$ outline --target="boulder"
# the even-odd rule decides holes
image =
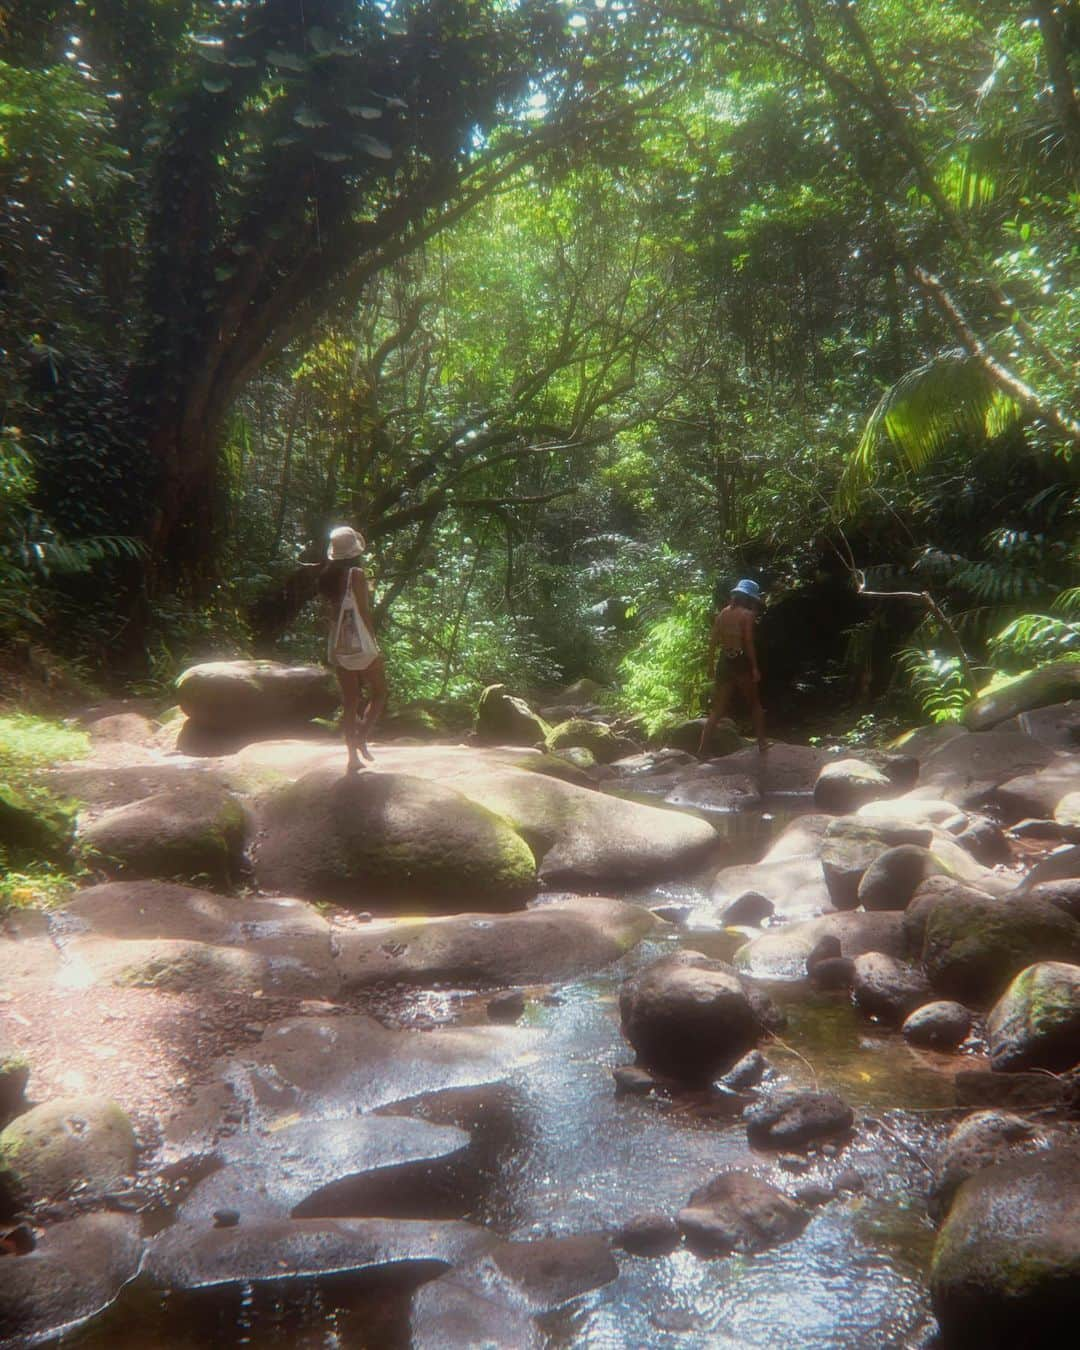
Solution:
[[[867,803],[858,809],[856,816],[862,819],[936,828],[955,832],[964,827],[967,817],[954,803],[940,798],[923,795],[923,790],[916,789],[901,796]],[[897,842],[919,842],[904,840]]]
[[[811,856],[820,853],[823,841],[836,818],[823,812],[795,816],[773,840],[762,858],[762,862],[772,862],[794,857]]]
[[[946,1213],[959,1186],[984,1167],[996,1166],[1046,1146],[1046,1136],[1030,1122],[1017,1114],[999,1109],[984,1109],[969,1114],[951,1131],[936,1160],[929,1205],[931,1216],[938,1220]]]
[[[1074,1340],[1080,1299],[1080,1159],[1074,1153],[1056,1151],[981,1169],[960,1185],[935,1247],[930,1276],[931,1295],[945,1350],[964,1350],[973,1345],[1003,1350],[1022,1345],[1056,1347]]]
[[[609,1283],[618,1276],[618,1268],[607,1241],[596,1233],[501,1242],[492,1249],[490,1259],[500,1274],[514,1286],[516,1291],[532,1312],[552,1311],[588,1291]]]
[[[928,878],[920,884],[902,914],[902,923],[904,938],[904,950],[910,958],[921,959],[927,917],[940,899],[956,895],[963,899],[983,900],[991,898],[988,892],[949,876],[941,874]]]
[[[858,888],[858,901],[868,911],[905,909],[921,883],[932,875],[947,874],[948,870],[930,850],[915,844],[903,844],[883,852],[864,873]]]
[[[316,770],[272,793],[264,805],[255,855],[255,873],[261,888],[322,900],[361,905],[414,902],[452,907],[463,902],[498,910],[519,906],[536,888],[535,860],[527,844],[505,819],[447,786],[402,774],[366,772],[346,777],[329,770]],[[521,773],[525,782],[569,788],[552,780]]]
[[[21,1256],[2,1256],[3,1276],[0,1280],[0,1344],[15,1346],[37,1344],[101,1312],[111,1304],[125,1284],[137,1274],[144,1246],[136,1216],[98,1212],[48,1226],[31,1251]]]
[[[388,983],[430,987],[440,982],[479,987],[527,984],[570,979],[618,960],[658,926],[658,921],[644,908],[597,897],[569,897],[507,915],[462,914],[438,918],[380,922],[337,934],[338,966],[344,990],[352,991]]]
[[[550,696],[547,701],[551,707],[580,707],[595,704],[606,691],[606,687],[590,677],[581,677],[556,694]]]
[[[29,1080],[30,1068],[29,1062],[22,1051],[0,1043],[0,1125],[23,1109],[25,1089]]]
[[[956,843],[966,850],[975,861],[986,867],[992,867],[1000,863],[1007,863],[1012,858],[1009,842],[1003,830],[994,822],[984,817],[971,817],[964,828],[955,834]]]
[[[1037,772],[1015,776],[998,785],[988,797],[988,803],[1007,825],[1026,819],[1055,820],[1059,823],[1058,808],[1073,794],[1080,803],[1080,761],[1068,761],[1066,767],[1051,766]]]
[[[803,1208],[763,1179],[744,1171],[729,1171],[718,1176],[692,1193],[686,1207],[677,1215],[677,1224],[688,1245],[700,1256],[724,1256],[734,1251],[755,1252],[792,1240],[802,1232],[810,1217]]]
[[[1073,700],[1026,711],[1000,725],[1004,727],[1018,730],[1053,749],[1067,752],[1080,749],[1080,700]]]
[[[545,746],[552,751],[574,746],[581,746],[590,750],[599,764],[607,764],[635,753],[640,749],[636,743],[627,737],[618,735],[608,724],[583,718],[571,718],[550,729],[545,738]]]
[[[820,991],[848,990],[853,986],[855,975],[855,962],[850,958],[838,956],[821,958],[808,969],[808,977],[813,987]]]
[[[954,722],[927,725],[912,729],[899,735],[889,743],[889,749],[912,756],[921,761],[932,751],[965,734],[964,728]]]
[[[1026,875],[1016,890],[1017,895],[1030,893],[1037,887],[1049,882],[1080,879],[1080,845],[1067,845],[1055,850],[1038,862]]]
[[[682,750],[662,748],[658,750],[650,750],[623,757],[611,763],[609,767],[616,771],[618,776],[644,785],[654,778],[667,780],[697,763],[693,754]]]
[[[483,768],[462,773],[453,783],[465,795],[506,819],[528,841],[539,860],[539,877],[548,887],[587,891],[635,886],[653,878],[671,877],[701,862],[717,846],[717,834],[707,822],[683,813],[667,810],[515,769]]]
[[[992,692],[978,697],[968,704],[963,713],[963,724],[969,731],[978,732],[989,730],[1005,720],[1033,710],[1067,701],[1080,694],[1080,663],[1072,659],[1062,659],[1017,677]]]
[[[902,1026],[902,1033],[909,1042],[919,1046],[943,1050],[956,1048],[967,1036],[972,1024],[972,1013],[960,1003],[944,1000],[923,1003],[908,1015]]]
[[[729,925],[759,926],[765,920],[773,915],[775,908],[772,902],[758,892],[746,891],[722,910],[720,916],[723,923]]]
[[[754,1147],[788,1151],[801,1151],[820,1142],[846,1138],[854,1124],[854,1112],[840,1097],[831,1092],[793,1091],[773,1095],[749,1108],[744,1114],[749,1142]]]
[[[478,701],[475,723],[476,736],[482,741],[495,744],[531,746],[543,742],[550,730],[546,722],[520,698],[509,694],[504,684],[493,684],[484,689]]]
[[[770,742],[766,756],[762,756],[755,744],[724,756],[722,763],[716,767],[727,775],[747,777],[759,784],[763,793],[779,795],[808,795],[812,793],[820,770],[829,758],[828,752],[820,748],[779,742]]]
[[[920,788],[934,791],[936,796],[955,802],[961,807],[978,806],[996,786],[1016,776],[1037,772],[1056,760],[1056,752],[1017,729],[1002,728],[975,735],[963,735],[950,740],[926,755],[921,764]]]
[[[226,887],[237,880],[241,866],[246,828],[245,812],[237,798],[217,784],[193,775],[189,781],[106,811],[79,824],[78,838],[82,851],[93,866],[113,876],[207,881]]]
[[[921,971],[881,952],[869,952],[854,958],[853,994],[855,1002],[863,1012],[894,1024],[902,1023],[907,1015],[931,997],[930,986]]]
[[[1017,974],[987,1017],[987,1031],[992,1067],[996,1070],[1066,1070],[1080,1061],[1080,965],[1047,960],[1028,967]]]
[[[735,953],[734,964],[741,973],[757,979],[776,980],[797,980],[805,977],[807,959],[823,936],[834,936],[840,941],[843,958],[852,958],[865,952],[878,951],[894,956],[902,956],[905,950],[901,915],[896,912],[864,913],[830,913],[821,917],[768,930],[750,940]]]
[[[716,873],[712,888],[712,903],[721,914],[731,902],[749,890],[765,897],[774,907],[774,916],[785,921],[805,919],[830,909],[831,905],[821,865],[816,852],[764,860],[755,864],[742,864],[723,868]]]
[[[895,795],[896,789],[889,777],[880,769],[862,760],[854,758],[847,758],[827,763],[822,767],[814,787],[814,803],[819,810],[842,814],[852,813],[867,802]]]
[[[1025,897],[1003,900],[970,892],[955,891],[940,895],[926,910],[922,952],[923,963],[934,990],[962,1002],[985,1006],[1000,996],[1011,979],[1030,964],[1057,959],[1080,962],[1080,924],[1050,903]]]
[[[1048,901],[1075,919],[1080,920],[1080,877],[1038,883],[1025,893],[1031,897]]]
[[[665,794],[665,801],[672,805],[706,811],[727,812],[746,809],[759,803],[760,797],[759,783],[745,774],[735,775],[723,772],[724,760],[716,760],[703,765],[697,773],[680,775],[679,781]]]
[[[707,720],[704,716],[679,723],[663,731],[660,737],[661,745],[696,755]],[[748,746],[750,742],[739,734],[733,721],[725,718],[719,720],[714,726],[704,753],[706,758],[724,757]]]
[[[285,728],[332,714],[340,703],[334,675],[325,668],[314,666],[289,666],[273,661],[236,660],[205,663],[189,668],[178,677],[176,684],[179,705],[194,724],[211,730],[233,732],[251,728],[268,729]]]
[[[640,1063],[651,1070],[685,1081],[709,1081],[726,1071],[747,1051],[755,1046],[763,1028],[739,979],[723,965],[695,952],[682,951],[655,961],[624,982],[620,994],[620,1010],[623,1034],[633,1047]]]
[[[118,1188],[135,1169],[136,1140],[128,1117],[116,1103],[103,1097],[62,1097],[36,1107],[16,1117],[0,1133],[0,1184],[8,1193],[28,1203],[67,1198],[77,1190],[81,1199],[99,1199]]]
[[[634,1255],[653,1257],[668,1255],[679,1245],[680,1233],[675,1220],[666,1215],[653,1213],[636,1216],[622,1226],[618,1234],[618,1241],[622,1249]]]
[[[830,898],[837,909],[853,909],[859,904],[859,887],[866,870],[886,851],[902,845],[928,847],[932,839],[932,830],[927,826],[900,820],[875,819],[857,815],[834,819],[825,832],[820,851],[821,864]]]

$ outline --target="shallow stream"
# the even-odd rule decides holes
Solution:
[[[541,1321],[553,1347],[782,1347],[786,1350],[869,1350],[918,1345],[930,1323],[924,1277],[934,1234],[925,1216],[926,1159],[949,1121],[954,1061],[910,1049],[900,1037],[864,1021],[843,995],[810,997],[787,986],[770,989],[789,1015],[782,1039],[763,1047],[776,1075],[795,1085],[837,1089],[857,1110],[854,1140],[836,1157],[812,1156],[808,1171],[790,1172],[774,1157],[750,1153],[740,1115],[749,1098],[697,1094],[676,1100],[614,1096],[611,1068],[631,1058],[618,1030],[617,993],[627,971],[678,945],[729,955],[730,934],[676,931],[643,945],[621,964],[559,988],[551,1001],[531,997],[521,1024],[536,1031],[535,1049],[519,1055],[503,1085],[479,1090],[497,1094],[499,1128],[481,1173],[456,1214],[517,1238],[615,1229],[639,1213],[675,1214],[693,1190],[726,1166],[749,1167],[788,1191],[854,1167],[864,1178],[863,1190],[822,1204],[798,1240],[755,1256],[708,1260],[681,1249],[659,1260],[618,1253],[619,1278]],[[382,1275],[375,1282],[350,1277],[164,1296],[137,1279],[108,1314],[60,1339],[63,1346],[116,1350],[221,1346],[406,1347],[410,1287]],[[418,1022],[484,1022],[486,996],[442,991],[417,1002]],[[760,855],[784,816],[753,813],[716,820],[745,860]],[[705,890],[688,883],[654,888],[650,900],[681,905],[703,904]],[[434,1101],[420,1099],[396,1110],[425,1114]]]

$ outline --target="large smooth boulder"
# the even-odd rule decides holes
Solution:
[[[1074,699],[1063,703],[1053,704],[1021,713],[1015,718],[1001,725],[1015,728],[1054,749],[1067,752],[1080,750],[1080,699]]]
[[[545,744],[550,751],[577,746],[584,747],[591,751],[598,763],[607,764],[635,753],[640,749],[634,741],[613,731],[607,724],[580,717],[566,720],[551,728],[545,739]]]
[[[868,911],[905,909],[919,886],[930,876],[948,874],[948,870],[930,849],[909,843],[891,848],[879,855],[867,869],[860,881],[857,894],[858,902]]]
[[[452,781],[462,793],[506,819],[528,841],[539,860],[539,877],[549,887],[579,890],[634,886],[653,878],[671,877],[702,861],[717,846],[717,834],[707,822],[689,815],[633,801],[517,769],[482,768],[464,772]]]
[[[255,728],[264,729],[287,727],[332,714],[338,706],[339,694],[332,672],[321,667],[305,665],[291,666],[264,660],[238,660],[203,663],[185,670],[176,681],[178,703],[192,722],[206,729],[232,733]]]
[[[1056,1071],[1067,1069],[1080,1061],[1080,965],[1056,961],[1035,963],[1018,974],[992,1009],[986,1022],[992,1066],[997,1070],[1018,1070],[1041,1069]]]
[[[829,761],[829,753],[822,748],[770,741],[766,755],[762,756],[755,744],[723,757],[723,771],[735,775],[747,775],[760,784],[762,792],[780,795],[800,795],[812,793],[822,766]]]
[[[736,1251],[755,1252],[792,1240],[804,1230],[810,1216],[804,1209],[765,1180],[745,1171],[731,1171],[720,1175],[692,1193],[686,1206],[677,1216],[678,1226],[691,1249],[699,1255],[720,1256]]]
[[[256,876],[262,889],[348,904],[395,904],[407,901],[450,907],[466,904],[495,909],[518,907],[536,888],[535,860],[527,844],[505,819],[449,787],[402,774],[366,772],[344,777],[329,770],[316,770],[271,794],[263,808],[260,835],[254,851]],[[525,780],[545,785],[554,781],[523,774]]]
[[[817,918],[765,931],[737,949],[733,963],[740,972],[757,979],[800,980],[807,974],[807,959],[823,937],[835,937],[840,941],[842,958],[853,958],[863,953],[875,951],[901,957],[906,949],[901,914],[897,912],[864,913],[859,911],[827,914]]]
[[[812,1145],[846,1138],[854,1123],[854,1111],[836,1093],[821,1091],[792,1091],[776,1093],[751,1107],[744,1113],[748,1140],[752,1146],[764,1149],[785,1150],[803,1150]]]
[[[723,1073],[756,1044],[763,1028],[740,980],[719,962],[711,961],[700,953],[682,951],[654,962],[623,983],[619,1002],[623,1034],[634,1049],[639,1063],[660,1074],[687,1081],[707,1081]]]
[[[1076,1154],[1056,1151],[979,1170],[960,1186],[935,1246],[930,1278],[932,1300],[946,1350],[966,1350],[973,1346],[1010,1350],[1017,1346],[1063,1347],[1074,1342],[1080,1301],[1080,1159]]]
[[[81,1199],[100,1198],[119,1187],[134,1170],[136,1158],[136,1139],[128,1117],[116,1103],[103,1097],[57,1098],[19,1115],[0,1132],[0,1189],[28,1203],[66,1198],[78,1189]]]
[[[920,1005],[907,1016],[903,1023],[902,1034],[911,1044],[942,1050],[953,1049],[967,1037],[973,1020],[971,1012],[961,1004],[948,1000],[936,1000]]]
[[[963,1182],[985,1167],[996,1166],[1047,1146],[1047,1136],[1026,1118],[998,1108],[974,1111],[953,1128],[936,1158],[929,1207],[932,1218],[939,1220],[947,1211],[956,1191]]]
[[[1039,771],[1056,760],[1056,751],[1014,728],[1000,728],[977,734],[965,734],[949,740],[926,755],[921,764],[919,788],[933,791],[938,797],[953,801],[962,807],[978,806],[994,788],[1010,779]]]
[[[679,723],[665,730],[659,738],[663,746],[691,753],[696,755],[707,720],[704,716]],[[713,727],[705,751],[706,758],[727,756],[749,745],[748,741],[738,733],[733,721],[726,718],[717,721]]]
[[[1036,670],[1020,676],[992,692],[979,697],[968,704],[963,713],[963,722],[968,731],[977,732],[989,730],[1007,719],[1032,710],[1067,701],[1080,695],[1080,661],[1065,658],[1048,664]]]
[[[881,952],[870,952],[854,957],[853,998],[863,1012],[894,1024],[902,1023],[907,1015],[931,997],[930,985],[921,971]]]
[[[988,800],[1006,825],[1027,819],[1058,820],[1058,806],[1080,787],[1080,760],[1069,760],[1061,767],[1054,765],[1034,773],[1021,775],[1007,780],[994,789]]]
[[[715,876],[711,892],[711,899],[718,912],[722,913],[732,901],[748,891],[752,891],[764,897],[773,905],[775,916],[786,921],[800,920],[823,913],[832,907],[820,862],[816,853],[806,853],[766,859],[757,864],[741,864],[720,869]]]
[[[1046,881],[1035,885],[1025,893],[1032,897],[1047,900],[1075,919],[1080,920],[1080,877],[1062,879],[1057,881]]]
[[[1013,977],[1029,965],[1050,960],[1080,961],[1080,924],[1050,903],[1028,897],[1001,899],[958,890],[938,895],[926,910],[923,932],[922,959],[929,980],[936,991],[965,1003],[985,1005],[999,997]]]
[[[860,903],[859,886],[868,868],[886,851],[904,845],[928,847],[933,839],[932,830],[926,825],[899,820],[869,818],[859,815],[837,818],[827,827],[820,848],[821,865],[831,900],[837,909],[853,909]]]
[[[814,787],[814,803],[819,810],[843,814],[853,813],[865,803],[894,795],[897,789],[887,775],[879,768],[862,760],[850,757],[827,763],[822,767]]]
[[[48,1226],[30,1253],[0,1256],[0,1344],[15,1346],[33,1345],[105,1310],[138,1271],[144,1247],[137,1217],[111,1213],[95,1213]]]
[[[117,877],[203,880],[226,887],[237,880],[241,866],[246,828],[245,812],[238,799],[215,782],[193,775],[189,781],[111,809],[80,823],[78,837],[81,849],[95,868]]]
[[[618,960],[660,924],[648,910],[605,898],[569,897],[507,915],[468,914],[385,923],[378,922],[338,934],[338,965],[344,989],[353,990],[386,983],[426,986],[445,981],[457,985],[502,986],[564,980]]]
[[[524,700],[508,693],[504,684],[493,684],[484,689],[478,702],[474,730],[481,741],[497,744],[531,746],[543,742],[550,729],[544,719],[534,712]]]

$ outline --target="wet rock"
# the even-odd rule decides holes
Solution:
[[[1002,688],[977,698],[967,705],[962,718],[964,726],[971,732],[985,731],[1005,720],[1030,711],[1070,700],[1080,695],[1080,665],[1068,659],[1052,662],[1014,680]]]
[[[679,1245],[680,1233],[675,1220],[663,1214],[644,1214],[629,1220],[618,1232],[617,1239],[620,1246],[626,1251],[638,1256],[655,1257],[667,1255]]]
[[[239,877],[246,830],[245,812],[235,796],[216,785],[194,776],[187,783],[167,789],[141,800],[114,807],[89,820],[79,820],[78,843],[94,867],[114,876],[189,880],[208,878],[212,883],[227,886]]]
[[[146,1271],[157,1284],[173,1289],[196,1289],[243,1282],[253,1283],[337,1273],[358,1273],[385,1269],[423,1279],[488,1249],[492,1240],[474,1225],[453,1221],[369,1218],[365,1219],[281,1219],[242,1223],[231,1228],[216,1228],[205,1222],[179,1222],[164,1231],[147,1249]]]
[[[533,1318],[514,1302],[510,1292],[491,1288],[478,1279],[451,1273],[422,1285],[413,1297],[410,1316],[410,1350],[455,1350],[459,1347],[482,1347],[486,1350],[541,1350],[548,1343]]]
[[[817,1208],[829,1202],[835,1198],[835,1192],[833,1188],[824,1183],[811,1181],[798,1186],[794,1192],[794,1198],[799,1204],[812,1208]]]
[[[4,1122],[24,1108],[25,1089],[29,1080],[30,1066],[28,1059],[22,1051],[0,1043],[0,1123]]]
[[[687,1206],[677,1216],[678,1226],[688,1244],[698,1255],[721,1256],[734,1251],[754,1252],[792,1240],[800,1234],[808,1221],[808,1215],[799,1205],[762,1179],[744,1171],[732,1171],[722,1174],[692,1193]]]
[[[124,1178],[135,1170],[136,1140],[128,1118],[116,1103],[103,1097],[62,1097],[36,1107],[16,1117],[0,1133],[0,1175],[5,1181],[4,1189],[28,1203],[66,1199],[77,1191],[82,1199],[100,1198],[119,1188]]]
[[[298,963],[281,963],[275,971],[271,962],[254,950],[176,939],[116,940],[90,937],[69,942],[64,951],[66,970],[82,984],[151,989],[174,993],[228,992],[253,994],[259,991],[306,995],[332,993],[337,987],[337,977],[326,968],[317,972]]]
[[[852,958],[866,951],[880,951],[897,957],[905,954],[901,914],[897,912],[863,913],[829,913],[818,918],[766,931],[739,948],[734,957],[734,964],[741,973],[759,979],[793,980],[804,978],[807,959],[821,937],[828,935],[839,939],[845,957]]]
[[[928,978],[936,991],[962,1002],[978,1005],[994,1001],[1014,976],[1028,966],[1047,959],[1080,960],[1080,924],[1048,902],[1023,897],[1006,900],[957,892],[943,894],[926,911],[922,956]]]
[[[821,991],[844,990],[852,988],[855,978],[855,962],[851,958],[841,957],[829,957],[816,962],[810,972],[809,979],[814,988]]]
[[[500,1243],[492,1250],[491,1259],[501,1274],[512,1283],[534,1312],[548,1311],[563,1305],[581,1294],[609,1283],[618,1276],[618,1268],[606,1240],[598,1235],[587,1234]]]
[[[672,1085],[673,1080],[657,1075],[638,1065],[619,1065],[612,1069],[616,1097],[631,1096],[644,1096],[661,1087]]]
[[[767,755],[762,759],[755,744],[723,756],[723,772],[735,775],[744,775],[759,783],[763,793],[811,795],[821,768],[830,758],[828,752],[817,747],[789,744],[774,741],[769,744]]]
[[[1025,818],[1010,828],[1009,835],[1012,839],[1048,841],[1058,843],[1065,841],[1072,842],[1073,831],[1052,820],[1029,818]]]
[[[762,1027],[739,979],[720,964],[697,953],[684,951],[653,962],[623,984],[620,994],[621,1030],[634,1049],[641,1064],[660,1073],[688,1081],[709,1081],[730,1068],[744,1053],[755,1046]]]
[[[814,802],[818,809],[839,814],[851,814],[867,802],[894,795],[897,789],[885,773],[865,761],[854,758],[848,758],[824,764],[814,785]]]
[[[272,661],[241,661],[208,662],[189,668],[177,679],[176,686],[180,707],[194,723],[205,728],[230,732],[243,728],[256,727],[262,729],[283,728],[332,714],[339,704],[339,695],[332,673],[325,668],[313,666],[288,666]]]
[[[530,844],[539,860],[539,877],[550,888],[585,890],[636,885],[656,877],[670,877],[699,863],[717,844],[716,832],[704,820],[540,776],[509,769],[471,769],[453,781],[462,793],[509,821]]]
[[[726,1087],[736,1091],[756,1085],[764,1078],[770,1067],[766,1057],[758,1050],[752,1050],[738,1060],[720,1081]]]
[[[714,771],[723,767],[725,761],[721,760],[704,765],[693,775],[680,775],[679,780],[663,799],[671,805],[696,808],[707,811],[727,812],[750,808],[760,801],[760,790],[758,782],[745,774],[732,774]]]
[[[610,767],[616,771],[618,776],[647,784],[653,778],[667,778],[697,763],[694,754],[685,750],[670,748],[662,748],[624,757],[611,763]]]
[[[938,1221],[947,1212],[957,1189],[966,1180],[984,1167],[996,1166],[1037,1148],[1045,1147],[1046,1137],[1032,1123],[1013,1113],[1001,1110],[980,1110],[969,1115],[951,1131],[937,1158],[929,1202],[930,1215]]]
[[[753,891],[746,891],[722,911],[721,918],[725,924],[735,925],[758,926],[775,912],[773,903],[760,893]]]
[[[1060,848],[1038,862],[1029,872],[1014,892],[1019,895],[1033,891],[1036,887],[1053,881],[1080,879],[1080,846],[1073,845]]]
[[[797,816],[786,825],[772,841],[761,861],[773,862],[795,857],[809,856],[814,857],[820,854],[822,843],[829,830],[836,822],[836,817],[823,813],[810,813]]]
[[[1041,770],[1055,760],[1056,752],[1017,729],[1000,728],[977,735],[961,735],[932,750],[923,758],[920,776],[921,788],[936,790],[937,795],[965,807],[977,807],[997,785],[1017,776]]]
[[[1053,961],[1035,964],[1017,974],[987,1017],[987,1031],[992,1067],[999,1071],[1042,1069],[1050,1071],[1065,1070],[1080,1061],[1080,965]]]
[[[886,819],[873,819],[862,816],[848,816],[835,821],[826,831],[820,850],[821,864],[832,905],[841,910],[853,909],[860,903],[859,888],[866,871],[886,852],[902,845],[928,847],[932,839],[932,829],[922,825]],[[902,906],[877,906],[881,908],[902,908]]]
[[[930,876],[944,873],[948,871],[931,851],[913,844],[904,844],[884,851],[867,869],[859,884],[858,901],[866,910],[902,910],[906,908],[919,885]]]
[[[478,701],[475,723],[475,731],[480,740],[496,744],[529,746],[543,742],[550,730],[546,722],[522,699],[509,694],[504,684],[493,684],[484,689]]]
[[[979,1171],[960,1186],[935,1247],[930,1279],[932,1300],[945,1347],[1059,1346],[1070,1343],[1075,1332],[1080,1278],[1080,1161],[1074,1154],[1052,1153],[1022,1159]]]
[[[905,1038],[913,1044],[936,1049],[953,1049],[967,1037],[972,1023],[972,1013],[961,1004],[951,1001],[939,1000],[922,1004],[909,1014],[903,1024],[902,1031]]]
[[[930,985],[921,971],[883,953],[873,952],[860,955],[854,959],[853,997],[862,1011],[890,1023],[900,1024],[910,1012],[930,999]]]
[[[1005,1107],[1019,1110],[1055,1107],[1062,1104],[1064,1097],[1062,1081],[1041,1072],[1033,1073],[1016,1071],[1005,1074],[987,1070],[963,1070],[953,1076],[957,1105],[975,1107]]]
[[[663,745],[696,756],[707,719],[702,717],[679,723],[662,732],[661,739]],[[725,757],[749,745],[748,741],[740,735],[731,719],[720,719],[714,726],[705,750],[706,758]]]
[[[805,965],[807,974],[812,975],[816,966],[823,961],[841,958],[842,954],[842,946],[840,938],[830,932],[822,936],[814,945],[806,959]]]
[[[26,1255],[2,1257],[2,1275],[0,1279],[0,1343],[27,1346],[98,1313],[110,1305],[125,1284],[137,1274],[143,1248],[138,1219],[111,1213],[88,1215],[50,1226]]]
[[[472,986],[528,984],[565,979],[608,964],[620,958],[659,926],[655,917],[644,908],[601,897],[567,897],[509,915],[461,914],[439,918],[373,923],[362,930],[338,933],[338,968],[344,989],[352,991],[390,982],[425,987],[441,981]]]
[[[620,736],[605,723],[577,717],[562,722],[548,731],[544,742],[547,748],[553,751],[572,746],[582,746],[590,750],[598,763],[607,764],[638,752],[639,746],[628,737]]]
[[[985,866],[989,867],[1009,861],[1011,856],[1008,840],[1000,827],[985,817],[975,817],[955,836],[958,844],[967,850],[976,861]]]
[[[1043,882],[1032,887],[1027,893],[1032,898],[1048,901],[1076,920],[1080,920],[1080,877]]]
[[[519,990],[509,990],[497,995],[488,1001],[486,1009],[489,1020],[496,1022],[512,1023],[516,1021],[523,1015],[525,1008],[525,997],[523,992]]]
[[[854,1124],[854,1112],[839,1096],[830,1092],[795,1091],[777,1094],[749,1108],[745,1114],[748,1140],[755,1147],[782,1150],[797,1150],[822,1142],[846,1137]]]
[[[920,884],[902,915],[902,927],[904,938],[904,947],[910,958],[921,959],[927,917],[940,900],[955,896],[976,900],[986,900],[991,898],[988,892],[946,875],[935,875]]]
[[[810,917],[829,909],[831,904],[820,862],[815,852],[764,860],[758,864],[739,865],[722,868],[715,876],[712,891],[712,902],[721,913],[734,899],[750,890],[762,895],[774,905],[775,917],[786,921]]]
[[[262,889],[367,907],[368,901],[437,903],[448,907],[465,901],[499,910],[518,906],[536,889],[535,861],[527,844],[502,817],[445,786],[402,774],[365,772],[349,777],[327,770],[316,770],[273,793],[265,805],[255,855],[256,876]],[[525,781],[567,787],[529,774],[520,774]]]

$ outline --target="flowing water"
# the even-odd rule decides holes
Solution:
[[[523,1022],[540,1033],[537,1051],[521,1058],[501,1088],[505,1137],[498,1138],[476,1184],[462,1193],[460,1214],[506,1237],[522,1238],[614,1229],[641,1212],[675,1214],[692,1191],[727,1166],[749,1167],[788,1191],[854,1167],[864,1178],[864,1188],[820,1206],[799,1239],[761,1254],[709,1261],[684,1250],[653,1260],[619,1253],[619,1279],[540,1321],[553,1347],[779,1347],[803,1350],[869,1350],[918,1345],[931,1322],[924,1280],[933,1234],[924,1212],[928,1157],[950,1118],[952,1061],[910,1049],[900,1037],[865,1022],[843,996],[808,996],[782,987],[770,990],[789,1015],[782,1040],[763,1047],[775,1072],[796,1085],[835,1088],[858,1110],[855,1138],[837,1157],[811,1156],[810,1170],[794,1175],[774,1158],[750,1153],[740,1115],[747,1099],[697,1093],[678,1100],[614,1096],[611,1068],[631,1059],[618,1029],[617,991],[627,971],[682,944],[727,955],[731,935],[676,931],[644,945],[617,966],[558,988],[558,1001],[529,1000]],[[409,1285],[382,1275],[374,1281],[346,1277],[165,1296],[137,1280],[107,1314],[60,1341],[83,1350],[205,1346],[392,1347],[407,1345]],[[483,996],[440,991],[435,1021],[483,1022]],[[759,855],[778,821],[729,817],[731,837]],[[655,888],[651,900],[693,907],[707,898],[700,887],[688,884]],[[433,1102],[421,1100],[396,1109],[424,1114]]]

